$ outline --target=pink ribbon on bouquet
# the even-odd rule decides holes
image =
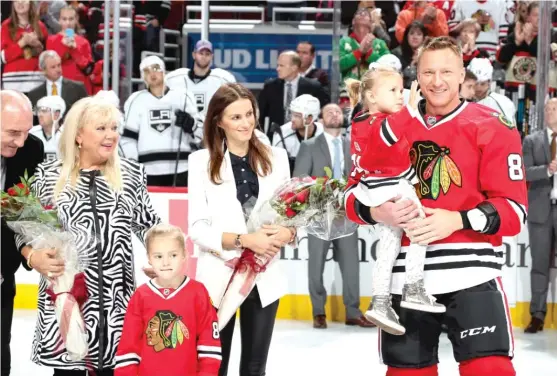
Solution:
[[[226,262],[225,265],[235,270],[231,278],[231,281],[237,273],[248,273],[247,277],[245,281],[240,290],[240,292],[243,296],[247,296],[251,292],[251,287],[257,275],[265,271],[267,262],[263,265],[258,263],[258,259],[255,257],[255,253],[249,249],[246,249],[242,252],[241,257],[237,257]]]

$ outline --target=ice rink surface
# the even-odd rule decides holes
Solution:
[[[386,367],[380,364],[378,354],[378,330],[348,327],[343,324],[329,322],[329,328],[324,330],[313,329],[310,322],[290,321],[277,321],[273,337],[267,368],[267,376],[312,376],[316,375],[323,376],[367,375],[380,376],[385,374]],[[515,354],[514,363],[518,376],[557,376],[557,331],[548,330],[534,335],[525,335],[522,329],[515,329]],[[12,332],[12,376],[52,376],[52,370],[36,365],[29,360],[31,344],[35,326],[36,311],[26,310],[15,311]],[[458,366],[453,358],[451,346],[445,334],[441,336],[439,376],[458,376]],[[240,351],[240,338],[237,326],[234,338],[232,357],[228,376],[238,376],[238,370]]]

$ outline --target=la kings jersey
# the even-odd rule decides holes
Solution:
[[[180,151],[180,160],[176,172],[181,173],[188,170],[188,157],[192,150],[192,145],[200,145],[203,135],[203,127],[192,95],[182,90],[167,90],[162,98],[158,98],[145,89],[134,93],[129,97],[124,106],[125,117],[124,122],[124,130],[122,136],[122,149],[127,158],[135,159],[144,164],[147,175],[170,175],[175,173],[176,162],[178,150]],[[175,114],[177,110],[185,111],[196,120],[193,135],[182,131],[180,127],[175,126]]]
[[[225,83],[236,82],[235,78],[231,73],[219,68],[211,69],[206,77],[200,78],[194,76],[194,72],[188,68],[180,68],[166,75],[165,82],[168,87],[172,89],[182,89],[193,95],[198,111],[204,120],[209,102],[216,91]]]
[[[490,92],[485,98],[475,103],[481,104],[490,108],[498,112],[504,114],[505,118],[515,123],[516,109],[513,102],[509,98],[504,95],[498,93]]]
[[[288,122],[280,127],[282,134],[283,138],[280,137],[279,133],[274,133],[272,141],[273,146],[282,148],[287,151],[288,156],[295,158],[299,151],[300,145],[303,140],[303,137],[298,136],[296,130],[292,129],[292,123]],[[318,136],[323,132],[323,125],[318,122],[314,122],[315,127],[315,131],[313,135],[308,133],[308,139]]]
[[[454,30],[462,20],[469,18],[474,18],[480,23],[481,31],[476,41],[477,47],[488,52],[493,57],[501,40],[505,39],[507,35],[509,24],[513,23],[514,17],[512,10],[515,2],[511,0],[489,0],[485,1],[473,0],[456,0],[451,11],[451,16],[448,23],[450,33]],[[488,16],[482,16],[482,10],[490,15]]]
[[[33,126],[29,133],[34,135],[42,141],[44,146],[44,161],[46,162],[56,160],[58,155],[58,145],[60,140],[61,134],[61,129],[58,129],[52,137],[48,138],[44,132],[41,125]]]

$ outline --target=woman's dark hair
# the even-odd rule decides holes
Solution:
[[[409,24],[405,30],[401,44],[401,48],[403,56],[412,58],[414,52],[409,44],[408,40],[410,32],[415,29],[420,29],[425,39],[428,35],[427,30],[423,23],[419,21],[414,21]]]
[[[42,35],[42,31],[39,25],[39,18],[37,6],[33,0],[29,2],[28,18],[29,24],[37,35],[38,39],[44,42],[45,36]],[[10,36],[13,41],[18,42],[15,40],[16,36],[17,30],[19,26],[19,20],[15,8],[14,4],[12,3],[11,13],[10,20],[8,28]]]
[[[204,124],[204,143],[210,154],[210,160],[208,170],[210,179],[214,184],[218,184],[222,183],[220,173],[221,166],[224,159],[224,149],[223,144],[226,138],[224,130],[218,125],[222,119],[223,113],[228,106],[238,100],[247,99],[251,102],[254,114],[258,114],[258,109],[256,100],[253,94],[245,87],[237,83],[228,83],[220,87],[212,97],[208,106],[207,113]],[[267,176],[272,170],[270,155],[270,150],[259,139],[254,131],[249,142],[249,149],[248,154],[250,167],[260,176]],[[256,125],[258,122],[257,115],[254,115]]]

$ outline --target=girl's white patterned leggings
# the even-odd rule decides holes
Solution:
[[[375,225],[376,232],[379,238],[379,243],[376,249],[376,261],[373,269],[372,280],[372,296],[384,296],[390,294],[390,289],[392,269],[399,254],[403,229],[382,224]],[[423,246],[416,244],[411,244],[408,248],[405,259],[405,284],[411,284],[423,279],[423,275],[427,246]],[[390,192],[394,196],[401,194],[401,200],[409,199],[417,204],[420,212],[420,218],[425,218],[425,213],[413,185],[405,179],[401,179],[398,185],[389,187],[397,192]],[[417,217],[411,221],[417,220]]]

